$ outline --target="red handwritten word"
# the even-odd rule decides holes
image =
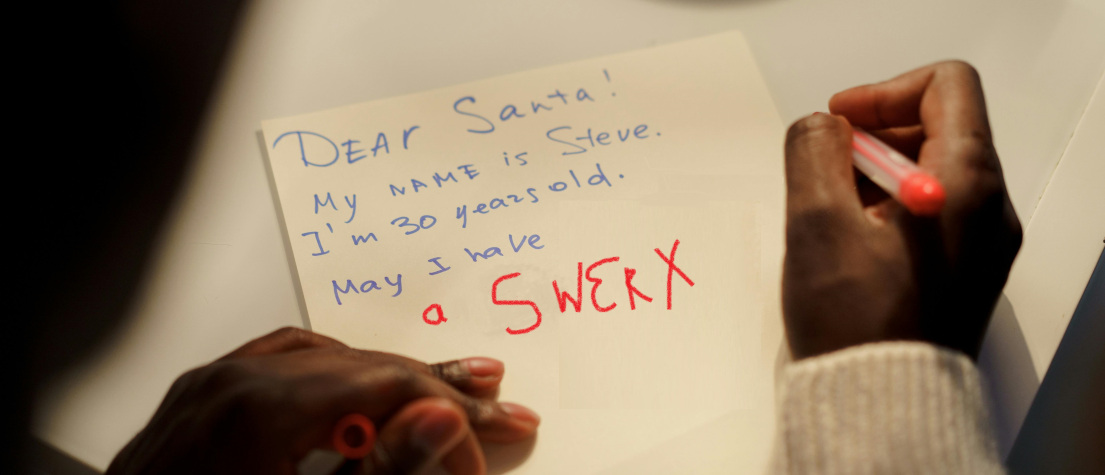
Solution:
[[[597,293],[599,286],[603,283],[603,279],[593,276],[592,272],[603,265],[619,262],[620,258],[616,256],[599,260],[588,266],[584,272],[583,262],[577,262],[577,286],[574,299],[567,291],[562,291],[556,280],[551,281],[561,314],[566,313],[569,302],[577,313],[581,312],[583,300],[583,279],[591,283],[590,301],[595,310],[599,312],[608,312],[617,307],[616,301],[604,306],[597,301]],[[508,327],[506,331],[510,334],[523,334],[534,330],[540,326],[542,319],[542,314],[538,305],[530,300],[501,300],[498,295],[499,285],[508,280],[518,277],[520,273],[515,273],[504,275],[495,280],[491,288],[492,302],[496,305],[523,305],[531,307],[536,317],[535,322],[527,328],[515,330]],[[667,266],[666,293],[668,310],[672,309],[672,278],[676,273],[690,286],[695,286],[694,281],[675,264],[675,257],[680,241],[676,239],[669,255],[665,255],[658,247],[654,251]],[[652,302],[652,298],[643,293],[632,281],[638,270],[624,266],[625,283],[631,311],[637,308],[635,297],[639,297],[647,302]]]

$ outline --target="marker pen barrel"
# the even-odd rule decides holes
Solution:
[[[919,216],[936,216],[944,205],[946,194],[941,184],[931,175],[920,169],[915,163],[875,137],[854,127],[852,153],[855,166],[896,200],[903,204],[912,214]]]

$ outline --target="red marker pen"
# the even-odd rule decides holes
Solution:
[[[913,214],[919,216],[935,216],[942,208],[946,198],[945,190],[933,176],[923,171],[913,162],[873,136],[855,127],[852,153],[855,167],[860,170],[895,199],[901,203]]]
[[[333,431],[333,445],[338,452],[348,459],[362,459],[372,452],[376,438],[376,432],[374,424],[364,415],[357,413],[351,413],[339,420]]]

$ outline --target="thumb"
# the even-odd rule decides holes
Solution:
[[[856,190],[851,155],[852,131],[846,120],[825,114],[818,113],[796,121],[788,130],[786,139],[785,156],[787,191],[787,210],[789,216],[813,210],[846,210],[858,214],[862,209]]]

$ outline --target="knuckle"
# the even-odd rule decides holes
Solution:
[[[966,201],[967,205],[965,209],[977,219],[982,219],[992,226],[1002,224],[994,219],[1004,214],[1005,195],[1001,179],[983,171],[976,170],[972,172],[973,178],[970,192],[974,198]]]
[[[329,355],[336,359],[359,361],[371,361],[369,356],[363,351],[348,347],[334,347],[332,348],[325,348],[317,351],[322,354]]]
[[[980,76],[976,68],[966,61],[956,59],[944,61],[937,64],[937,69],[954,76],[967,78],[979,82],[980,80]]]
[[[1010,261],[1018,252],[1023,242],[1023,228],[1006,192],[1003,179],[1000,174],[987,173],[983,172],[973,183],[972,193],[973,197],[967,201],[964,218],[968,228],[980,235],[989,236],[993,252]]]
[[[193,393],[196,389],[200,387],[203,380],[203,367],[199,367],[187,371],[179,376],[172,384],[167,392],[166,401],[167,401]]]
[[[293,326],[286,326],[276,330],[269,335],[270,337],[287,341],[302,341],[309,340],[313,334],[309,331]]]
[[[406,368],[399,365],[393,365],[379,369],[382,382],[378,389],[383,393],[397,395],[406,398],[413,397],[422,390],[422,376]]]
[[[850,128],[845,121],[825,114],[816,114],[796,121],[788,130],[784,149],[786,173],[789,180],[804,176],[813,162],[817,161],[818,157],[835,156],[845,150],[851,139]]]
[[[450,361],[429,365],[430,373],[436,378],[446,382],[455,383],[466,382],[469,378],[468,372],[459,360]]]
[[[978,174],[979,178],[986,181],[1002,180],[1000,166],[989,133],[985,130],[977,129],[963,130],[963,135],[952,141],[950,153],[954,156],[963,157],[966,165],[970,170]]]
[[[179,376],[174,382],[171,389],[180,389],[194,385],[202,376],[202,371],[205,367],[198,367],[189,370]]]
[[[475,424],[480,424],[490,420],[497,411],[498,406],[497,403],[466,397],[460,397],[456,402],[470,423]]]
[[[807,146],[820,140],[840,134],[846,126],[842,121],[827,114],[814,114],[795,121],[788,129],[786,139],[787,148]]]
[[[214,410],[214,419],[229,430],[249,430],[253,428],[282,423],[273,419],[274,415],[289,414],[288,408],[294,404],[290,392],[293,388],[253,370],[247,365],[232,361],[223,361],[211,364],[195,372],[193,378],[196,383],[196,394],[201,396]]]
[[[251,377],[252,372],[239,362],[232,360],[226,360],[213,363],[197,370],[194,379],[205,391],[216,392],[220,392],[230,390],[245,381],[248,381]]]
[[[1024,236],[1023,232],[1023,228],[1019,219],[1015,212],[1012,208],[1011,203],[1007,203],[1005,207],[1006,212],[1004,213],[1007,241],[1007,249],[1010,259],[1018,253],[1023,243]]]
[[[1017,222],[1008,234],[1007,237],[1006,253],[1011,260],[1019,251],[1023,243],[1023,234],[1019,222]]]
[[[444,380],[448,371],[444,367],[449,363],[437,363],[435,364],[428,365],[429,372],[435,378]]]
[[[240,421],[247,427],[271,426],[281,421],[272,419],[281,414],[288,414],[294,405],[292,396],[288,387],[284,385],[270,384],[264,381],[257,380],[237,385],[223,395],[225,416],[233,420]]]
[[[1006,213],[1006,220],[1009,234],[1016,243],[1015,247],[1019,249],[1023,241],[1023,228],[1019,219],[1014,212]]]

